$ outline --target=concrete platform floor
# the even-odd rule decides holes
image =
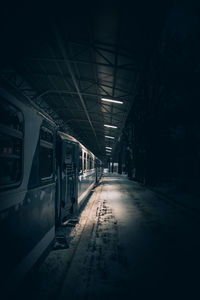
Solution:
[[[67,237],[69,247],[65,249],[52,251],[34,275],[29,284],[27,298],[32,299],[47,299],[72,300],[76,299],[93,300],[121,299],[125,298],[138,300],[143,299],[200,299],[200,240],[199,235],[200,223],[199,212],[176,203],[142,186],[138,183],[128,180],[125,176],[105,174],[99,185],[93,192],[80,216],[78,225],[72,229],[66,228],[64,233]]]

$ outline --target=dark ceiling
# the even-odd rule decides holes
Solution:
[[[25,93],[29,93],[33,100],[50,114],[58,124],[65,128],[71,128],[75,135],[91,150],[100,157],[105,156],[105,146],[113,147],[120,136],[129,112],[134,100],[138,79],[158,40],[169,11],[172,1],[167,1],[166,5],[161,1],[138,1],[91,1],[91,3],[83,1],[75,1],[71,3],[65,0],[65,5],[55,1],[54,6],[43,2],[43,6],[27,1],[26,6],[19,7],[17,3],[3,8],[1,20],[2,38],[1,56],[0,60],[1,66],[1,75],[11,81],[13,75],[22,77],[26,83],[26,89],[22,83],[17,86]],[[102,97],[110,98],[123,101],[123,104],[114,104],[101,101]],[[104,124],[115,125],[117,129],[106,128]],[[104,135],[113,136],[115,140],[107,139]]]

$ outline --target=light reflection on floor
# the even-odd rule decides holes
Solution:
[[[124,176],[120,176],[116,174],[107,174],[102,179],[100,184],[95,190],[82,213],[79,222],[72,235],[73,239],[63,254],[63,258],[57,253],[46,264],[46,270],[40,278],[40,285],[43,279],[48,278],[45,284],[46,292],[41,293],[41,297],[35,295],[31,300],[39,299],[44,300],[50,300],[55,290],[50,291],[53,285],[61,287],[56,281],[55,273],[64,272],[65,267],[68,271],[64,274],[65,278],[63,282],[59,300],[115,300],[124,298],[137,300],[150,299],[168,300],[191,299],[200,299],[195,296],[199,293],[197,274],[200,268],[199,255],[200,249],[199,238],[199,219],[176,207],[169,202],[163,200],[151,191],[137,183],[129,180]],[[48,270],[53,269],[52,276]],[[80,238],[75,238],[81,233]],[[71,266],[66,268],[65,264]]]

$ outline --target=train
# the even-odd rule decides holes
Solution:
[[[8,287],[12,284],[17,287],[26,275],[38,261],[46,250],[50,248],[54,241],[56,228],[73,216],[78,214],[82,205],[91,191],[101,178],[102,172],[102,162],[90,151],[76,139],[65,132],[60,131],[52,119],[38,108],[16,89],[4,83],[0,89],[0,225],[1,246],[0,251],[0,262],[1,284]]]

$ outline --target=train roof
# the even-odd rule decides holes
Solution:
[[[58,131],[59,136],[63,139],[66,139],[74,142],[79,144],[84,150],[86,150],[92,154],[95,158],[99,160],[95,155],[80,142],[75,138],[72,136],[64,132],[60,131]]]

